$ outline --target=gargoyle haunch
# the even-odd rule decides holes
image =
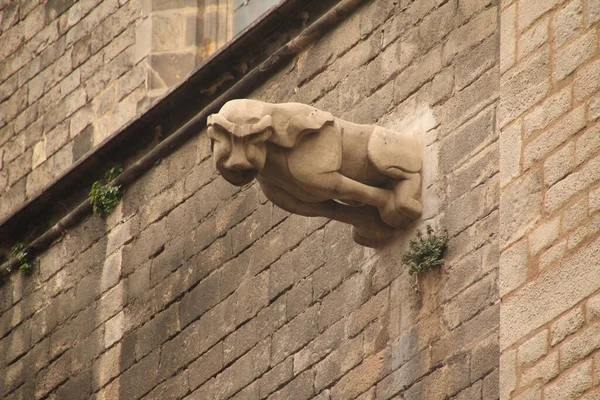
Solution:
[[[297,103],[272,104],[253,100],[241,99],[227,102],[218,113],[208,117],[208,131],[216,167],[224,178],[232,184],[240,186],[257,179],[266,197],[276,205],[289,212],[306,216],[322,216],[353,225],[353,238],[359,244],[372,247],[381,243],[393,234],[394,229],[402,228],[421,215],[422,207],[420,202],[422,158],[423,148],[414,137],[376,126],[356,124],[336,118],[331,114],[308,105]]]

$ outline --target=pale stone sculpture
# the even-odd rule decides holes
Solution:
[[[395,229],[402,228],[421,215],[420,193],[421,189],[422,147],[414,137],[376,126],[356,124],[336,118],[331,114],[308,105],[297,103],[272,104],[253,100],[244,99],[228,101],[219,112],[208,117],[208,132],[216,166],[224,178],[232,184],[242,186],[256,177],[266,197],[276,205],[289,212],[307,216],[321,216],[352,224],[354,241],[365,246],[376,246],[392,235]]]

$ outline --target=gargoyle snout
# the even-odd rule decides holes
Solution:
[[[246,170],[255,169],[254,165],[249,161],[242,146],[237,146],[233,145],[232,151],[230,155],[226,161],[223,166],[227,169],[231,170],[240,171]]]

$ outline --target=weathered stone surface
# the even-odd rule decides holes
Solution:
[[[592,384],[592,360],[589,360],[570,371],[553,383],[544,390],[546,399],[553,400],[575,398],[589,388]]]
[[[541,203],[542,199],[541,195],[542,185],[540,174],[536,169],[521,178],[512,182],[510,186],[506,187],[502,192],[500,196],[500,236],[502,245],[506,245],[521,237],[530,226],[538,219],[541,214],[542,207]]]
[[[503,252],[500,257],[499,286],[500,296],[504,296],[518,287],[526,281],[528,272],[528,244],[526,240],[521,240]]]
[[[524,335],[556,317],[576,304],[582,299],[588,296],[596,290],[595,279],[597,271],[590,267],[598,256],[600,249],[600,240],[595,240],[585,249],[564,261],[561,268],[552,270],[515,292],[513,296],[506,300],[503,309],[500,335],[501,347],[505,348]]]
[[[501,128],[516,118],[545,96],[550,89],[550,79],[549,75],[550,65],[550,56],[548,46],[541,48],[535,55],[530,57],[522,63],[502,76],[500,81],[501,91],[501,99],[498,111],[498,117]]]
[[[567,4],[568,5],[556,13],[553,20],[554,32],[554,41],[559,48],[562,45],[574,36],[581,32],[583,28],[583,12],[582,5],[580,0],[574,0]]]
[[[518,58],[522,59],[548,41],[548,35],[550,20],[548,16],[535,23],[529,30],[528,30],[522,34],[518,41]]]

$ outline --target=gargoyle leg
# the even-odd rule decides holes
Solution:
[[[341,204],[332,200],[316,203],[310,203],[301,201],[279,187],[259,182],[266,197],[279,207],[289,212],[305,216],[319,216],[328,218],[353,225],[359,233],[359,237],[364,238],[362,245],[372,246],[384,240],[393,234],[393,229],[383,223],[377,210],[368,206],[364,207],[353,207]],[[369,243],[364,242],[369,239]],[[357,235],[354,236],[356,241]]]
[[[421,189],[421,177],[417,172],[412,174],[405,174],[406,178],[396,183],[394,190],[394,195],[384,207],[380,209],[382,218],[385,222],[391,226],[399,228],[419,218],[422,212],[422,205],[417,199]]]
[[[311,185],[319,186],[323,190],[331,191],[331,197],[343,201],[352,201],[367,204],[379,208],[384,207],[392,196],[392,192],[386,189],[370,186],[354,180],[335,172],[336,173],[323,174],[311,181]],[[337,180],[336,184],[332,186],[330,183],[333,180]],[[337,175],[332,179],[331,174]]]

